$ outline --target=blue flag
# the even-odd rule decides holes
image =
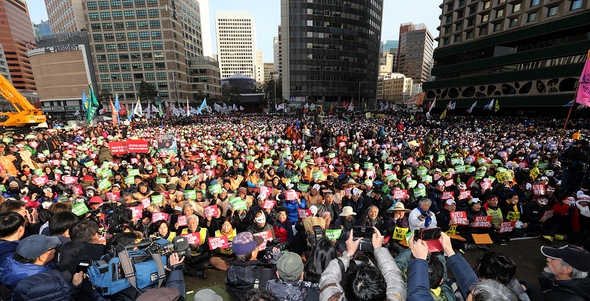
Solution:
[[[202,110],[207,108],[206,98],[204,98],[203,102],[199,108],[197,112],[197,114],[201,114]]]
[[[116,95],[116,100],[114,105],[115,107],[116,112],[117,110],[116,114],[118,122],[119,124],[120,122],[119,113],[121,109],[121,107],[118,99],[118,95]]]
[[[134,109],[134,104],[132,104],[132,108],[130,112],[128,112],[128,120],[130,123],[133,115]]]
[[[83,89],[83,93],[82,100],[83,104],[82,108],[85,112],[87,109],[87,98],[85,94],[85,92]]]

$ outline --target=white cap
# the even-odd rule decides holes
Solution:
[[[446,205],[452,205],[457,203],[452,199],[447,199],[446,201]]]
[[[258,199],[261,200],[265,200],[267,197],[268,196],[264,193],[260,193],[258,196]]]
[[[319,191],[321,188],[319,184],[314,184],[316,185],[313,185],[312,189],[317,190]]]
[[[314,205],[310,206],[310,208],[311,214],[315,216],[317,214],[318,210],[318,208]]]
[[[471,204],[480,203],[481,201],[480,202],[479,198],[472,198],[470,202]]]
[[[424,184],[420,183],[421,184],[418,184],[417,188],[424,188],[425,187]]]
[[[440,181],[440,179],[437,183],[438,186],[445,186],[445,182],[444,181]]]
[[[334,166],[333,165],[329,165],[328,168],[330,169],[334,169]]]

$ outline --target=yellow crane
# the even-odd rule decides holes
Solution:
[[[12,104],[16,111],[17,112],[8,112],[0,113],[0,127],[27,127],[36,126],[47,121],[45,116],[41,110],[34,107],[6,78],[0,74],[0,94]]]

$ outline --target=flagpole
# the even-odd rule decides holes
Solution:
[[[565,134],[565,130],[567,126],[569,120],[573,107],[576,102],[578,92],[579,84],[579,80],[578,83],[576,85],[575,91],[576,91],[570,107],[570,109],[563,128],[562,133],[560,136],[560,139],[558,145],[561,146],[561,141]]]

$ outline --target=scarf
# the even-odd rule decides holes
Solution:
[[[220,231],[220,232],[222,236],[228,236],[228,237],[232,234],[233,230],[234,229],[230,229],[230,231],[226,232],[228,233],[224,232],[221,228]]]
[[[519,213],[518,206],[518,202],[517,204],[513,204],[513,208],[514,212]],[[507,200],[507,203],[510,204],[510,201]]]
[[[432,219],[430,215],[430,210],[427,211],[428,215],[425,219],[424,221],[425,223],[425,227],[428,228],[430,224]],[[422,208],[418,207],[417,208],[422,215],[425,211]]]

